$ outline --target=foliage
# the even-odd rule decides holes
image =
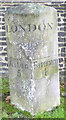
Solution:
[[[9,80],[7,78],[3,78],[5,79],[2,79],[2,93],[5,94],[6,94],[10,91],[9,86]]]

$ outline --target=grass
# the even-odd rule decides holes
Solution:
[[[48,112],[44,111],[43,113],[38,113],[35,115],[34,116],[29,113],[30,112],[25,111],[21,111],[21,110],[16,108],[15,106],[13,107],[8,104],[7,105],[5,100],[6,96],[8,96],[10,92],[8,91],[10,91],[9,86],[9,80],[6,78],[5,77],[2,81],[2,90],[3,96],[2,107],[2,120],[3,120],[3,118],[64,118],[64,99],[65,98],[61,97],[60,102],[61,104],[60,105],[56,107],[52,110]]]

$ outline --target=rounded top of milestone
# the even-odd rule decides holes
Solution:
[[[37,3],[22,3],[24,4],[13,7],[9,8],[6,12],[8,14],[23,14],[21,15],[26,14],[38,14],[42,13],[49,8],[51,10],[50,8],[52,8],[44,5],[45,4]],[[47,9],[46,10],[46,8],[47,8]]]

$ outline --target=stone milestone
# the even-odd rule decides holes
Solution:
[[[20,6],[13,7],[9,9],[8,9],[5,16],[6,26],[7,41],[8,53],[8,62],[9,72],[10,88],[11,100],[17,107],[30,112],[33,114],[37,113],[38,112],[48,111],[52,109],[54,107],[60,104],[60,95],[59,84],[58,65],[58,44],[57,25],[57,13],[55,9],[51,7],[45,6],[42,4],[26,3],[24,3]]]

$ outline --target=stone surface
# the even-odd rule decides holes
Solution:
[[[13,2],[11,3],[16,2],[65,2],[65,0],[1,0],[1,2]]]
[[[2,2],[51,2],[53,0],[2,0]]]
[[[35,4],[31,3],[33,4],[22,4],[21,6],[9,8],[5,15],[6,25],[7,37],[8,55],[9,73],[10,85],[11,101],[16,105],[23,110],[26,110],[34,114],[38,112],[41,112],[45,110],[47,111],[52,109],[55,105],[56,106],[60,104],[60,94],[59,85],[58,66],[58,47],[57,28],[57,13],[55,9],[41,4]]]

